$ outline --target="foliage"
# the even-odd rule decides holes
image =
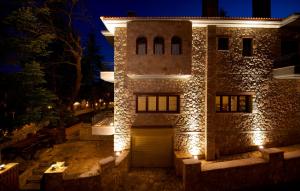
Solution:
[[[37,122],[39,123],[44,122],[48,122],[56,124],[58,119],[58,114],[57,114],[55,101],[57,100],[57,97],[43,86],[46,82],[44,78],[44,74],[41,67],[39,63],[33,60],[32,63],[26,63],[24,69],[20,74],[20,80],[22,84],[24,102],[23,104],[25,108],[25,112],[20,116],[20,120],[23,124],[27,124],[33,122]]]

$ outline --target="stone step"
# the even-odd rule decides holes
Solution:
[[[26,181],[28,183],[40,183],[42,178],[42,175],[33,175],[29,177]]]
[[[40,189],[40,184],[38,183],[29,183],[25,184],[21,189],[20,187],[20,191],[39,191]]]

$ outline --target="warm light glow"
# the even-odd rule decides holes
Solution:
[[[263,131],[257,130],[258,131],[254,131],[252,139],[254,145],[261,146],[265,144],[265,139],[266,139],[265,135]]]
[[[194,159],[198,160],[198,155],[193,155],[193,159]]]
[[[120,156],[121,155],[121,151],[116,151],[115,154],[116,156]]]
[[[263,145],[259,145],[259,149],[264,149],[264,146]]]
[[[110,126],[114,126],[114,124],[112,123],[110,123]]]
[[[49,104],[47,108],[49,109],[52,109],[52,106],[50,105]]]
[[[79,102],[76,102],[72,105],[77,106],[81,105],[80,104]]]
[[[5,164],[1,164],[0,166],[0,170],[3,170],[5,168]]]
[[[191,134],[189,135],[188,150],[189,153],[194,156],[196,155],[200,155],[201,154],[200,143],[200,135],[196,133]]]
[[[98,106],[97,102],[96,104],[95,102],[95,106]]]

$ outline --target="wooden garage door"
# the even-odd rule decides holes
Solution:
[[[172,150],[173,136],[171,129],[140,129],[133,132],[132,136],[131,161],[132,167],[169,167],[173,165],[173,154]]]

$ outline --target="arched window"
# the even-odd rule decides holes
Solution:
[[[153,53],[156,55],[160,55],[164,54],[164,39],[161,37],[155,37],[154,40],[154,46]]]
[[[147,39],[144,37],[139,37],[138,39],[137,37],[136,44],[136,54],[140,55],[144,55],[147,54]]]
[[[174,55],[178,55],[182,54],[182,43],[181,38],[180,38],[176,36],[174,36],[173,38],[172,36],[171,43],[171,54]]]

